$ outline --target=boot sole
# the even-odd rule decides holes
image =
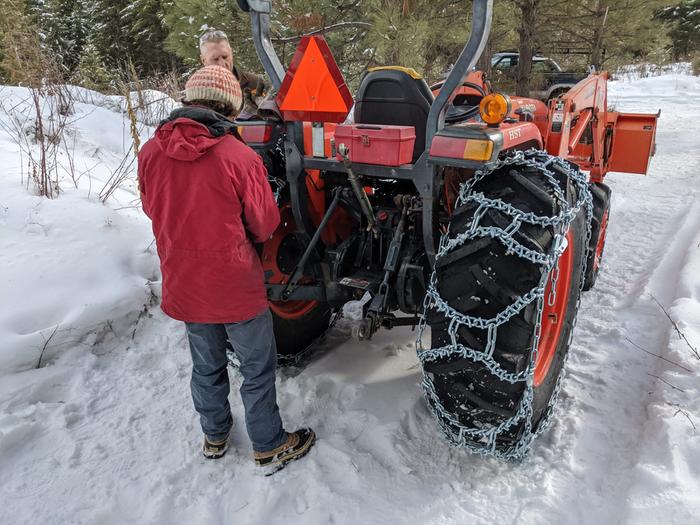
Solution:
[[[202,453],[205,458],[209,460],[212,460],[219,459],[225,455],[228,450],[228,443],[221,453],[215,454],[209,454],[209,455],[205,452],[203,451]]]
[[[316,435],[314,433],[312,438],[308,440],[306,444],[301,448],[293,453],[275,463],[258,467],[264,472],[264,477],[269,477],[283,469],[286,465],[307,455],[310,450],[316,442]]]
[[[209,455],[203,454],[203,457],[208,460],[214,460],[219,459],[225,456],[226,452],[223,452],[223,453],[215,455]]]

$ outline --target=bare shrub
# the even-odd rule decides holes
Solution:
[[[28,182],[33,181],[38,195],[52,198],[60,194],[59,170],[67,171],[74,179],[74,168],[73,157],[63,134],[74,112],[74,103],[70,91],[66,88],[59,63],[40,43],[38,30],[27,17],[19,15],[11,24],[3,23],[0,44],[3,53],[2,67],[10,82],[27,88],[29,96],[15,104],[0,98],[0,107],[9,117],[9,122],[0,121],[2,127],[18,145],[23,159],[21,164],[24,169],[26,159]],[[67,168],[63,167],[59,158],[64,151],[69,160]]]
[[[103,186],[99,193],[99,198],[101,202],[105,203],[124,183],[130,179],[136,163],[136,156],[134,153],[133,143],[124,156],[115,170],[113,170],[110,176]]]
[[[141,146],[141,133],[145,126],[156,126],[169,115],[174,105],[174,100],[163,88],[176,93],[179,89],[179,84],[175,73],[142,79],[138,75],[133,64],[129,63],[125,69],[122,80],[118,82],[120,94],[124,97],[124,105],[122,109],[128,122],[131,140],[131,144],[120,163],[110,176],[99,193],[99,197],[102,202],[106,202],[119,188],[129,181],[133,180],[137,157]]]
[[[28,180],[33,181],[36,193],[41,196],[53,198],[60,194],[59,172],[67,172],[71,178],[75,180],[74,152],[68,145],[65,133],[73,112],[73,103],[70,92],[64,86],[45,79],[36,84],[28,87],[28,96],[16,103],[12,104],[0,100],[0,108],[8,115],[9,119],[0,121],[0,125],[19,147],[21,156],[26,160]],[[62,153],[67,159],[67,166],[61,159]]]

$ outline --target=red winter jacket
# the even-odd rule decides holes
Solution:
[[[161,265],[163,284],[162,310],[169,316],[182,321],[201,323],[232,323],[254,318],[268,307],[261,263],[252,244],[268,240],[279,223],[279,213],[267,177],[267,172],[259,156],[231,133],[234,125],[211,111],[198,108],[183,108],[173,113],[169,122],[164,123],[144,146],[139,154],[139,179],[143,209],[151,219]],[[192,118],[177,118],[185,114]]]

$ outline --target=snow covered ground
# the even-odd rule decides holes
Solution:
[[[134,206],[133,184],[119,191],[103,206],[95,194],[124,156],[130,130],[114,99],[77,104],[73,133],[80,170],[90,170],[73,189],[70,180],[62,182],[66,192],[53,202],[29,195],[20,182],[21,161],[12,138],[0,132],[0,496],[0,523],[90,523],[354,524],[551,523],[698,523],[700,514],[700,363],[656,302],[662,304],[693,347],[700,347],[700,81],[682,74],[611,83],[609,103],[619,110],[662,113],[657,136],[658,148],[648,177],[613,174],[607,179],[614,192],[605,263],[597,285],[583,300],[564,387],[552,429],[536,442],[529,458],[519,465],[478,457],[446,447],[420,394],[418,365],[411,330],[382,331],[370,343],[353,343],[347,326],[337,326],[315,360],[304,369],[280,372],[278,393],[281,410],[288,428],[307,423],[315,428],[320,439],[308,457],[270,478],[255,476],[234,374],[231,400],[235,422],[232,451],[220,462],[205,461],[199,453],[201,435],[189,395],[189,357],[182,325],[165,317],[154,304],[159,294],[157,263],[148,222]],[[22,92],[6,87],[1,96],[22,99]]]

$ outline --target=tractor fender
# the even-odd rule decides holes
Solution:
[[[522,121],[509,120],[497,126],[489,126],[482,124],[475,124],[463,126],[450,126],[437,133],[431,145],[430,154],[430,162],[444,166],[450,166],[477,169],[485,162],[495,161],[502,152],[513,150],[542,149],[543,141],[541,131],[534,122]],[[468,151],[470,144],[475,142],[483,143],[488,142],[493,143],[488,158],[469,158]]]
[[[502,151],[534,148],[538,149],[542,149],[543,142],[540,130],[534,122],[516,122],[514,123],[504,123],[500,125],[499,130],[502,135]]]
[[[547,127],[548,108],[541,100],[530,98],[512,96],[510,97],[512,108],[511,112],[509,116],[518,120],[522,120],[533,121],[538,128],[542,136],[546,135]],[[523,119],[522,114],[529,114],[532,118]]]

